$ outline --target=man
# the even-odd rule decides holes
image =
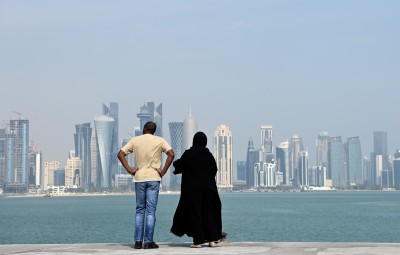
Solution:
[[[141,249],[144,241],[143,249],[149,249],[160,248],[153,240],[154,230],[156,219],[156,210],[158,199],[159,190],[161,178],[166,174],[174,158],[174,152],[168,143],[162,138],[154,135],[156,128],[156,124],[150,121],[145,124],[143,128],[143,135],[132,138],[118,153],[118,158],[128,173],[134,177],[135,181],[136,205],[134,248]],[[134,153],[136,168],[132,169],[128,164],[126,158],[126,154]],[[167,153],[167,159],[161,171],[161,158],[162,152]]]

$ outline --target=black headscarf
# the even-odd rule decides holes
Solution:
[[[207,136],[202,132],[198,132],[194,135],[193,140],[193,145],[191,146],[196,147],[206,147],[207,143]]]

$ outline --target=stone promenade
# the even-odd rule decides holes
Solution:
[[[209,254],[250,254],[287,255],[400,255],[400,244],[396,243],[315,243],[281,242],[277,243],[273,242],[234,242],[221,244],[215,248],[210,248],[205,245],[201,248],[189,248],[190,243],[159,243],[160,247],[159,249],[136,250],[132,248],[131,244],[36,244],[14,245],[0,245],[0,255],[7,255],[16,254],[21,255],[79,255],[83,254],[98,255],[116,255],[139,254],[160,254],[183,255],[200,254],[204,255]]]

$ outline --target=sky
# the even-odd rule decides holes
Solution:
[[[0,119],[3,123],[20,116],[30,118],[30,138],[42,152],[45,161],[57,160],[65,165],[69,150],[74,149],[73,137],[76,124],[91,122],[102,113],[102,105],[117,102],[119,106],[119,139],[128,138],[140,121],[136,116],[144,102],[163,103],[164,133],[169,140],[167,122],[184,121],[190,112],[198,122],[199,129],[208,135],[208,148],[213,149],[212,138],[217,127],[226,124],[233,133],[233,161],[245,160],[248,141],[252,138],[256,147],[260,147],[260,125],[272,125],[274,146],[296,134],[302,138],[304,146],[309,149],[311,166],[315,157],[315,142],[320,131],[327,131],[330,136],[341,136],[344,142],[348,137],[360,136],[363,156],[373,151],[373,131],[388,131],[388,153],[400,147],[400,125],[398,107],[400,87],[400,1],[342,0],[317,0],[157,1],[120,1],[90,0],[86,1],[2,0],[0,4]]]

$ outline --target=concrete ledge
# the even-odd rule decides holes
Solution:
[[[22,255],[28,254],[33,255],[48,255],[53,254],[62,255],[95,254],[104,255],[149,254],[172,254],[176,255],[205,254],[250,254],[287,255],[347,255],[400,255],[400,243],[299,243],[295,242],[291,243],[287,242],[235,242],[233,243],[225,243],[221,244],[216,248],[210,248],[205,245],[201,248],[189,248],[190,243],[159,243],[160,249],[137,250],[133,249],[131,244],[34,244],[30,244],[0,245],[0,254],[5,255],[15,254]]]

